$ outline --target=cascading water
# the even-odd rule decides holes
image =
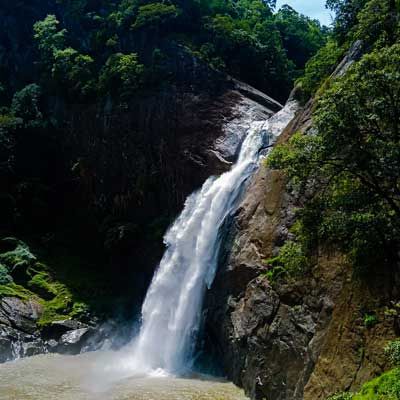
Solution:
[[[142,325],[138,336],[132,344],[133,349],[128,362],[130,368],[134,373],[147,374],[156,372],[177,373],[190,369],[198,331],[201,320],[202,303],[205,291],[212,283],[216,272],[218,256],[221,244],[221,234],[220,229],[226,219],[234,212],[244,186],[258,166],[260,148],[271,145],[293,117],[297,106],[295,102],[289,102],[282,110],[267,121],[254,121],[242,145],[238,160],[231,170],[218,177],[211,177],[204,184],[201,190],[188,197],[183,211],[163,238],[167,248],[147,293],[142,309]]]

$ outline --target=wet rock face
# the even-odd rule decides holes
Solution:
[[[70,107],[54,104],[54,112],[61,120],[65,120],[66,129],[61,135],[65,141],[65,148],[69,150],[68,158],[73,166],[74,180],[78,186],[68,193],[74,193],[74,198],[69,201],[90,216],[87,220],[96,222],[94,229],[101,227],[100,237],[107,252],[111,257],[112,270],[129,280],[128,273],[135,276],[130,281],[131,293],[137,294],[137,304],[141,303],[156,266],[162,254],[163,244],[158,231],[163,231],[181,210],[188,195],[199,188],[209,176],[224,173],[235,160],[250,123],[255,119],[267,119],[282,106],[265,95],[246,85],[237,83],[214,71],[178,48],[175,54],[177,82],[152,93],[141,94],[140,98],[133,98],[124,105],[110,99],[104,104],[87,107]],[[157,231],[157,237],[149,239]]]
[[[101,348],[117,348],[124,344],[128,334],[120,339],[120,328],[114,323],[100,324],[94,321],[89,325],[76,320],[69,320],[55,321],[50,325],[40,328],[37,323],[42,311],[40,305],[32,300],[25,301],[14,297],[6,297],[0,300],[0,362],[51,352],[66,354],[78,354],[82,352],[97,350]]]
[[[26,302],[14,297],[5,297],[0,300],[0,323],[11,327],[28,334],[33,334],[37,329],[36,322],[40,317],[42,310],[41,305],[33,300],[26,301]]]
[[[4,297],[0,302],[0,362],[2,362],[16,358],[39,354],[45,352],[45,344],[39,334],[37,325],[37,321],[40,317],[42,310],[41,306],[33,300],[26,301],[13,297]]]

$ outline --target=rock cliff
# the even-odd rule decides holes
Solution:
[[[390,367],[382,353],[386,343],[397,336],[399,313],[398,307],[400,270],[398,266],[389,271],[381,271],[366,280],[355,276],[345,257],[336,248],[320,247],[317,252],[315,264],[311,271],[298,279],[272,283],[267,278],[265,260],[276,256],[279,248],[292,236],[290,229],[295,221],[295,211],[302,206],[307,197],[295,191],[281,172],[272,170],[263,165],[253,179],[234,219],[216,279],[206,301],[206,341],[216,354],[229,378],[242,387],[252,399],[285,400],[309,400],[324,399],[340,391],[356,391],[364,383]],[[312,110],[315,102],[311,101],[304,106],[279,138],[282,143],[298,130],[308,134],[312,129]],[[339,75],[359,56],[360,43],[356,43],[334,74]],[[369,315],[376,317],[373,324],[368,324],[365,318]]]
[[[20,175],[31,181],[26,192],[20,193],[21,184],[11,180],[9,191],[25,222],[24,235],[37,252],[56,255],[60,252],[75,253],[77,245],[92,260],[93,268],[80,257],[75,283],[71,263],[64,274],[53,260],[45,261],[50,270],[42,270],[33,254],[24,270],[16,268],[19,259],[6,258],[13,283],[20,284],[16,298],[14,289],[6,287],[0,294],[0,336],[3,359],[34,354],[45,351],[76,352],[97,346],[87,344],[99,325],[99,320],[90,316],[83,326],[68,326],[64,322],[41,317],[41,303],[50,304],[57,296],[57,287],[46,289],[47,282],[34,283],[41,274],[51,281],[64,283],[72,292],[72,297],[86,303],[90,296],[83,287],[81,274],[93,274],[91,293],[113,291],[113,297],[129,292],[129,298],[124,307],[128,310],[127,317],[132,319],[134,307],[139,307],[163,250],[162,236],[168,225],[180,210],[187,196],[202,185],[209,176],[227,170],[234,161],[251,122],[255,119],[266,119],[281,108],[280,104],[259,91],[214,70],[193,56],[183,47],[166,42],[168,69],[174,77],[170,83],[122,102],[109,98],[101,99],[95,104],[67,104],[58,98],[52,98],[46,106],[47,111],[57,122],[49,135],[34,130],[24,131],[25,139],[17,146],[16,167]],[[67,317],[73,310],[73,303],[69,301],[65,308],[60,307],[57,313]],[[64,332],[48,334],[48,328],[53,323],[64,326]],[[100,288],[95,276],[100,272],[104,274]],[[7,235],[14,235],[15,225],[5,231]],[[110,303],[108,307],[118,314],[119,309]],[[20,321],[29,326],[29,331],[20,326]],[[101,342],[108,338],[107,334],[97,338]],[[31,306],[39,311],[34,314],[29,311]],[[41,148],[40,152],[32,152],[31,148]],[[33,183],[40,177],[42,181],[40,185]]]

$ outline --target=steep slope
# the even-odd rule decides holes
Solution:
[[[299,276],[287,279],[273,279],[273,275],[267,274],[267,260],[277,256],[282,245],[293,237],[292,228],[296,220],[296,212],[304,206],[310,193],[300,193],[289,184],[283,172],[262,166],[252,182],[232,224],[231,237],[227,244],[218,275],[207,300],[206,335],[209,347],[213,347],[230,379],[244,388],[251,398],[276,400],[303,399],[323,399],[340,391],[357,391],[365,381],[372,379],[391,366],[383,353],[384,346],[399,334],[398,286],[400,275],[398,266],[393,269],[378,269],[367,280],[355,277],[347,258],[333,245],[321,245],[316,251],[312,269]],[[297,117],[290,123],[280,140],[283,144],[296,132],[313,134],[312,116],[314,101],[310,101],[307,105],[299,109]],[[357,41],[333,75],[342,76],[352,63],[359,58],[361,46]]]

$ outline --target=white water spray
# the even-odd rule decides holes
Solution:
[[[142,326],[138,336],[132,344],[133,349],[126,366],[136,374],[175,374],[191,368],[200,321],[203,299],[206,288],[211,286],[215,275],[222,236],[221,228],[225,221],[236,209],[243,187],[258,166],[260,149],[271,145],[293,117],[297,107],[296,103],[291,102],[282,110],[267,121],[257,121],[253,122],[243,143],[238,160],[231,170],[218,177],[211,177],[204,184],[201,190],[188,197],[183,211],[165,235],[164,240],[167,248],[147,293],[142,309]]]

